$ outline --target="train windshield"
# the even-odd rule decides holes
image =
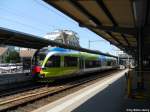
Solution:
[[[49,50],[44,49],[40,49],[42,50],[37,51],[34,55],[32,62],[33,65],[37,65],[42,66],[44,60],[47,54],[47,51]]]
[[[37,58],[37,65],[42,65],[43,62],[45,58],[46,54],[42,53],[39,53],[36,58]]]

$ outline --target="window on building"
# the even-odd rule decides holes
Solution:
[[[74,67],[78,65],[78,58],[77,57],[73,57],[65,56],[64,59],[64,66],[67,67]]]
[[[49,58],[45,66],[48,67],[60,67],[60,56],[53,56]]]
[[[61,39],[57,39],[54,41],[58,42],[63,43],[63,40]]]

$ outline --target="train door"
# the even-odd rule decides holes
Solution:
[[[78,65],[78,57],[67,55],[66,55],[62,58],[64,58],[64,66],[61,72],[62,72],[63,75],[69,75],[77,72],[79,68]]]
[[[80,69],[84,69],[84,61],[83,57],[80,57],[79,60],[79,67]]]
[[[50,57],[49,58],[46,63],[45,65],[45,69],[42,71],[45,72],[47,77],[56,77],[61,75],[61,69],[60,71],[61,65],[61,56],[57,55],[54,55]]]

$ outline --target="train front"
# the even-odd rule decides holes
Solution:
[[[43,74],[42,71],[42,66],[44,62],[46,56],[48,52],[48,49],[46,48],[42,48],[44,49],[41,49],[35,52],[35,53],[32,60],[32,77],[37,80],[38,79],[44,78],[45,76],[44,72]]]

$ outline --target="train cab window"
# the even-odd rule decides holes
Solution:
[[[37,57],[37,59],[41,61],[41,60],[45,60],[43,59],[47,56],[43,53],[39,53]]]
[[[53,56],[49,58],[45,66],[48,67],[60,67],[60,56]]]
[[[73,57],[65,56],[64,59],[64,66],[67,67],[76,67],[78,64],[78,58],[77,57]]]
[[[41,65],[42,65],[44,58],[45,60],[46,54],[44,53],[37,52],[33,57],[32,62],[32,64]]]

